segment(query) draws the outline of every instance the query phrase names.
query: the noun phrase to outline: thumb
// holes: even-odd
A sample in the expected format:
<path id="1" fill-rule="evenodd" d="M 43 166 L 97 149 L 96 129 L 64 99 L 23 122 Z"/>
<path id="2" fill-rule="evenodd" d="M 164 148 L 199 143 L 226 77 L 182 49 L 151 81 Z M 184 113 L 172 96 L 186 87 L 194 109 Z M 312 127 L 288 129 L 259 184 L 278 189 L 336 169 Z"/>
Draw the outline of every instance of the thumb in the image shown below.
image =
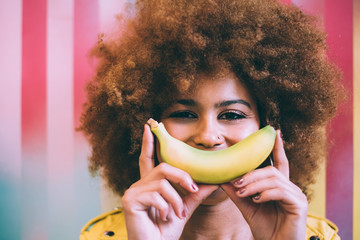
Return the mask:
<path id="1" fill-rule="evenodd" d="M 184 206 L 184 213 L 186 218 L 189 219 L 189 218 L 200 204 L 215 191 L 220 187 L 217 185 L 199 185 L 199 187 L 198 191 L 190 193 L 183 198 Z"/>
<path id="2" fill-rule="evenodd" d="M 139 164 L 140 174 L 141 178 L 145 177 L 154 167 L 154 156 L 155 152 L 154 147 L 154 138 L 151 131 L 149 126 L 145 123 L 144 129 L 141 151 L 139 159 Z"/>
<path id="3" fill-rule="evenodd" d="M 282 139 L 280 130 L 277 130 L 276 133 L 277 134 L 273 150 L 273 153 L 274 167 L 278 169 L 282 174 L 288 178 L 289 178 L 289 164 L 284 148 L 284 144 Z"/>

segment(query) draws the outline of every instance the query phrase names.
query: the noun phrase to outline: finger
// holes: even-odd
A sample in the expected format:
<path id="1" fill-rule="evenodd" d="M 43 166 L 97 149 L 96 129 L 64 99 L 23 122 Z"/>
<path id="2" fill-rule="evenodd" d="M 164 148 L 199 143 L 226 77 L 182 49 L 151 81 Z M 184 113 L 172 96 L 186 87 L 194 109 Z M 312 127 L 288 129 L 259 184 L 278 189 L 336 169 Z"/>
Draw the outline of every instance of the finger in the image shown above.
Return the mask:
<path id="1" fill-rule="evenodd" d="M 142 141 L 141 153 L 139 159 L 139 164 L 140 174 L 141 178 L 145 177 L 154 167 L 154 137 L 151 131 L 149 126 L 145 123 L 144 130 Z"/>
<path id="2" fill-rule="evenodd" d="M 188 173 L 180 169 L 174 167 L 166 163 L 161 163 L 155 168 L 156 169 L 150 173 L 152 174 L 148 177 L 154 180 L 157 179 L 161 179 L 165 178 L 171 182 L 179 185 L 183 188 L 189 192 L 196 192 L 198 191 L 198 187 L 191 177 Z"/>
<path id="3" fill-rule="evenodd" d="M 234 192 L 238 199 L 232 200 L 237 204 L 239 208 L 242 207 L 245 209 L 241 204 L 241 199 L 252 199 L 250 200 L 256 203 L 259 203 L 271 201 L 279 201 L 282 205 L 286 206 L 287 211 L 290 211 L 294 213 L 302 210 L 300 209 L 306 209 L 307 201 L 306 197 L 303 193 L 300 188 L 291 182 L 281 175 L 281 178 L 274 176 L 269 178 L 265 178 L 261 180 L 248 184 L 245 187 L 237 188 L 230 184 L 233 192 Z M 233 195 L 232 191 L 229 193 Z"/>
<path id="4" fill-rule="evenodd" d="M 198 206 L 215 191 L 220 187 L 216 185 L 201 185 L 200 184 L 198 192 L 188 194 L 187 196 L 183 198 L 184 206 L 183 218 L 184 217 L 189 218 L 193 213 Z"/>
<path id="5" fill-rule="evenodd" d="M 180 218 L 182 218 L 182 213 L 184 208 L 182 199 L 178 193 L 171 185 L 166 179 L 162 179 L 158 181 L 153 181 L 144 185 L 139 185 L 126 191 L 123 197 L 125 204 L 131 205 L 137 202 L 142 206 L 141 209 L 147 209 L 152 206 L 156 208 L 159 212 L 162 219 L 165 215 L 163 214 L 168 214 L 168 209 L 170 205 L 174 210 L 176 215 Z M 161 197 L 161 199 L 158 198 Z"/>
<path id="6" fill-rule="evenodd" d="M 288 180 L 279 170 L 272 166 L 267 166 L 267 167 L 259 169 L 254 170 L 249 172 L 240 178 L 233 181 L 230 183 L 236 188 L 241 188 L 246 186 L 252 183 L 260 181 L 264 179 L 274 178 L 272 177 L 278 178 L 284 181 L 288 181 Z"/>
<path id="7" fill-rule="evenodd" d="M 182 215 L 184 210 L 183 201 L 179 194 L 178 193 L 165 178 L 157 182 L 153 182 L 156 184 L 152 190 L 152 191 L 156 191 L 163 197 L 166 202 L 172 206 L 174 210 L 176 215 L 180 218 L 184 218 L 183 217 Z"/>
<path id="8" fill-rule="evenodd" d="M 307 201 L 305 195 L 299 192 L 294 190 L 290 190 L 282 188 L 271 188 L 259 193 L 254 191 L 248 194 L 244 194 L 244 196 L 239 196 L 237 192 L 235 191 L 239 190 L 229 183 L 221 185 L 221 186 L 242 213 L 246 221 L 250 221 L 255 211 L 257 211 L 259 206 L 258 204 L 273 201 L 278 201 L 284 208 L 287 212 L 295 214 L 302 214 L 306 213 L 307 209 Z"/>
<path id="9" fill-rule="evenodd" d="M 263 192 L 257 195 L 251 199 L 257 204 L 272 201 L 276 201 L 281 204 L 283 208 L 288 214 L 292 214 L 298 217 L 302 216 L 305 220 L 308 212 L 308 201 L 305 195 L 300 189 L 297 191 L 288 191 L 283 188 L 274 188 Z"/>
<path id="10" fill-rule="evenodd" d="M 151 206 L 158 210 L 160 218 L 164 221 L 167 221 L 168 219 L 169 209 L 170 207 L 168 203 L 159 193 L 155 192 L 149 192 L 151 193 L 147 193 L 145 197 L 144 195 L 142 199 L 144 205 L 149 206 Z"/>
<path id="11" fill-rule="evenodd" d="M 296 195 L 299 193 L 296 186 L 287 180 L 283 180 L 279 178 L 275 177 L 271 177 L 271 178 L 262 179 L 262 180 L 254 182 L 243 187 L 236 189 L 236 195 L 239 197 L 251 197 L 257 194 L 265 192 L 271 189 L 273 189 L 278 188 L 290 193 Z"/>
<path id="12" fill-rule="evenodd" d="M 254 202 L 259 203 L 267 202 L 272 201 L 278 201 L 282 203 L 280 204 L 287 205 L 286 210 L 291 212 L 293 213 L 297 213 L 302 209 L 307 209 L 307 199 L 305 195 L 299 192 L 289 191 L 283 188 L 272 188 L 260 193 L 255 195 L 252 199 Z"/>
<path id="13" fill-rule="evenodd" d="M 161 195 L 161 194 L 155 191 L 144 191 L 144 188 L 129 188 L 124 194 L 122 198 L 122 204 L 124 209 L 128 215 L 133 213 L 137 211 L 142 211 L 151 209 L 153 207 L 158 210 L 161 219 L 165 221 L 167 218 L 169 210 L 169 205 Z"/>
<path id="14" fill-rule="evenodd" d="M 276 132 L 276 138 L 272 154 L 273 156 L 274 163 L 274 167 L 278 169 L 285 177 L 289 178 L 289 165 L 284 148 L 283 141 L 281 136 L 281 132 L 282 131 L 278 130 Z"/>

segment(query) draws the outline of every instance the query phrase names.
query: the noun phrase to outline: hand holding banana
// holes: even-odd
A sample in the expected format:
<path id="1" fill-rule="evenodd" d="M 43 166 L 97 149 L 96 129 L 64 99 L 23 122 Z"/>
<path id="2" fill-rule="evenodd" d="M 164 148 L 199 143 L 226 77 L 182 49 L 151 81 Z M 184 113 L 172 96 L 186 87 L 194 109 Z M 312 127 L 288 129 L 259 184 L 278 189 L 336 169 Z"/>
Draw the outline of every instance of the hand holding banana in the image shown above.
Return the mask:
<path id="1" fill-rule="evenodd" d="M 275 129 L 269 125 L 252 134 L 243 140 L 225 149 L 217 151 L 205 151 L 194 148 L 181 141 L 176 139 L 169 134 L 162 123 L 159 123 L 152 119 L 148 119 L 148 123 L 151 127 L 151 131 L 155 134 L 160 144 L 160 156 L 163 161 L 175 167 L 183 170 L 189 173 L 195 182 L 211 184 L 219 184 L 227 182 L 236 178 L 256 168 L 268 157 L 272 150 L 275 142 L 276 134 Z"/>

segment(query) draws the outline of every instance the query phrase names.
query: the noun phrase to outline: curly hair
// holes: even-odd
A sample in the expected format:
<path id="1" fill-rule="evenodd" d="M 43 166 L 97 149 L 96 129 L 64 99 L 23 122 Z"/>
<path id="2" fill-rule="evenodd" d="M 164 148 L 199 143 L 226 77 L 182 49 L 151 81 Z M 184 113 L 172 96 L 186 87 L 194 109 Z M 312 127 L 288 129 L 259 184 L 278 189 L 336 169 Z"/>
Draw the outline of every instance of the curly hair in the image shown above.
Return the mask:
<path id="1" fill-rule="evenodd" d="M 171 101 L 171 96 L 190 90 L 197 80 L 196 75 L 200 72 L 210 72 L 216 69 L 231 71 L 250 88 L 258 105 L 262 125 L 270 124 L 282 131 L 285 150 L 289 160 L 291 181 L 297 184 L 309 198 L 312 192 L 309 185 L 315 182 L 315 177 L 321 163 L 326 157 L 326 125 L 336 112 L 343 88 L 340 83 L 342 73 L 326 56 L 326 36 L 315 17 L 306 14 L 293 5 L 286 5 L 274 0 L 139 0 L 134 6 L 132 13 L 120 19 L 122 31 L 106 41 L 102 34 L 97 44 L 91 51 L 98 61 L 95 77 L 89 82 L 86 90 L 88 99 L 81 120 L 80 130 L 86 133 L 93 151 L 89 159 L 89 169 L 94 176 L 99 172 L 115 192 L 122 194 L 131 184 L 139 179 L 139 170 L 138 161 L 144 124 L 149 117 L 159 119 L 162 112 Z"/>

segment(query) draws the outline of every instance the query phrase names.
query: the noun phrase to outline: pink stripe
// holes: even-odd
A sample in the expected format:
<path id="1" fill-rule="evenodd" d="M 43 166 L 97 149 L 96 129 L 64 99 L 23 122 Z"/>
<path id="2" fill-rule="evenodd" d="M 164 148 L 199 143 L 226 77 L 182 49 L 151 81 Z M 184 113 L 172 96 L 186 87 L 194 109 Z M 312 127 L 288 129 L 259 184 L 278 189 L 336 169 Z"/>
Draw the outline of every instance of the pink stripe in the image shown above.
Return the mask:
<path id="1" fill-rule="evenodd" d="M 46 189 L 47 185 L 46 166 L 46 130 L 47 126 L 46 117 L 46 13 L 47 9 L 46 0 L 23 0 L 22 61 L 22 124 L 22 193 L 22 222 L 21 224 L 22 238 L 32 240 L 44 240 L 48 239 L 47 215 L 47 193 Z"/>
<path id="2" fill-rule="evenodd" d="M 61 239 L 74 239 L 75 233 L 79 231 L 75 220 L 76 213 L 74 191 L 74 143 L 73 106 L 73 36 L 74 4 L 73 0 L 58 1 L 56 0 L 48 0 L 48 31 L 47 35 L 48 43 L 47 61 L 48 67 L 48 83 L 47 87 L 48 95 L 47 106 L 48 128 L 47 135 L 47 171 L 48 211 L 48 218 L 49 239 L 55 239 L 61 237 Z"/>
<path id="3" fill-rule="evenodd" d="M 332 123 L 330 127 L 330 138 L 334 143 L 330 151 L 327 168 L 327 180 L 326 187 L 327 207 L 326 209 L 327 217 L 333 221 L 339 226 L 341 239 L 352 239 L 353 203 L 353 111 L 353 100 L 351 94 L 353 90 L 353 48 L 353 36 L 352 1 L 348 0 L 344 1 L 325 1 L 325 15 L 326 29 L 328 33 L 329 53 L 330 57 L 340 66 L 344 73 L 343 83 L 350 94 L 347 102 L 340 108 L 338 117 Z"/>
<path id="4" fill-rule="evenodd" d="M 39 0 L 35 1 L 29 0 L 23 0 L 23 23 L 22 62 L 22 143 L 23 151 L 27 151 L 31 152 L 41 150 L 46 141 L 46 0 Z"/>
<path id="5" fill-rule="evenodd" d="M 99 8 L 97 0 L 75 0 L 74 40 L 74 119 L 75 127 L 79 127 L 78 126 L 83 104 L 85 101 L 85 94 L 84 89 L 87 81 L 91 78 L 93 71 L 94 66 L 91 65 L 88 57 L 89 51 L 96 43 L 99 26 L 98 27 L 99 15 L 98 10 Z"/>

